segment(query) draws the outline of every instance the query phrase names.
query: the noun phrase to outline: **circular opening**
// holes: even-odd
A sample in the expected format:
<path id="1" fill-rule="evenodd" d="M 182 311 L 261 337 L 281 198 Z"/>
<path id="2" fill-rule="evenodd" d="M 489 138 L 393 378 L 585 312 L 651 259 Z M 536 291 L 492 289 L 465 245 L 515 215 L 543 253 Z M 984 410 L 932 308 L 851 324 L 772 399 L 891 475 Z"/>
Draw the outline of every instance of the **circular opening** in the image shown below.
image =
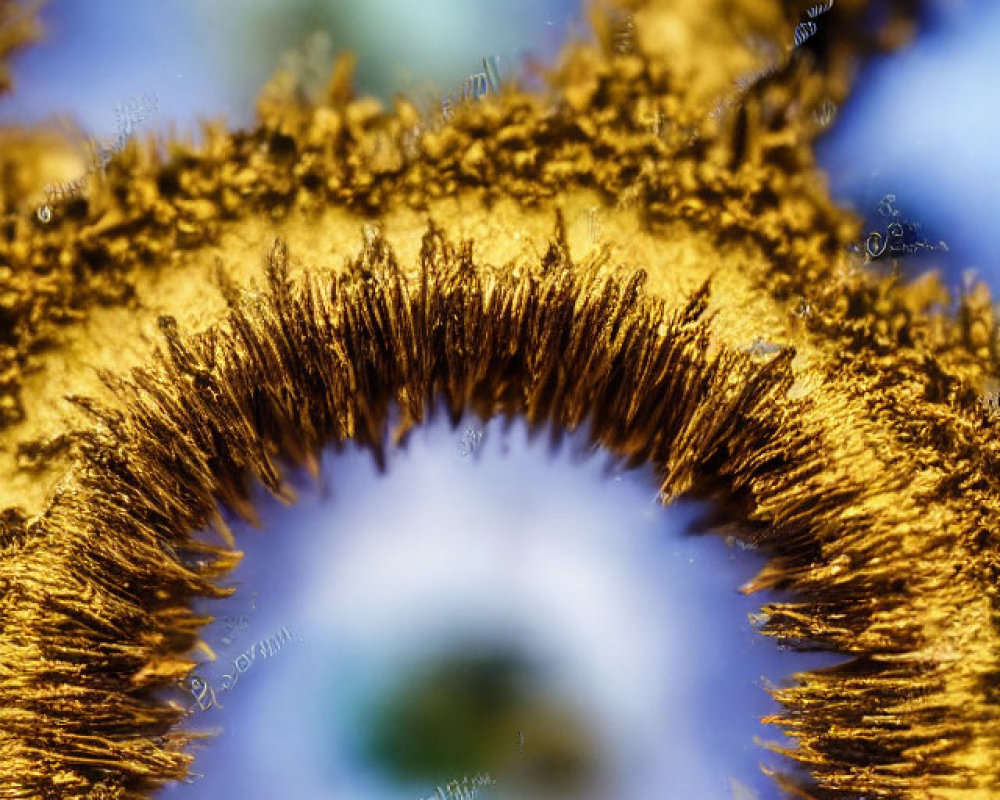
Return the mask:
<path id="1" fill-rule="evenodd" d="M 741 540 L 696 533 L 709 504 L 683 499 L 663 508 L 651 468 L 629 470 L 596 449 L 582 429 L 554 444 L 551 428 L 531 434 L 524 420 L 463 421 L 453 429 L 440 407 L 430 421 L 409 433 L 405 446 L 386 445 L 386 470 L 378 471 L 370 453 L 354 445 L 324 452 L 319 484 L 300 474 L 295 481 L 298 500 L 290 509 L 258 490 L 259 529 L 234 519 L 231 527 L 244 559 L 224 582 L 238 590 L 228 599 L 200 601 L 197 609 L 216 618 L 201 634 L 211 651 L 175 697 L 192 711 L 186 728 L 218 733 L 197 752 L 195 781 L 163 790 L 162 800 L 196 800 L 223 796 L 419 800 L 451 785 L 509 798 L 633 798 L 681 796 L 728 800 L 741 788 L 759 798 L 777 797 L 777 787 L 758 765 L 787 770 L 790 765 L 760 745 L 760 740 L 795 746 L 760 719 L 781 709 L 765 690 L 796 671 L 831 663 L 832 657 L 780 649 L 754 629 L 764 597 L 737 592 L 765 562 Z"/>
<path id="2" fill-rule="evenodd" d="M 158 699 L 157 692 L 188 675 L 205 617 L 192 607 L 199 598 L 218 598 L 235 560 L 229 546 L 209 544 L 195 535 L 218 519 L 219 505 L 248 520 L 256 518 L 253 478 L 279 498 L 293 499 L 281 463 L 313 465 L 324 447 L 354 442 L 385 465 L 391 409 L 399 409 L 393 442 L 425 420 L 430 399 L 440 397 L 452 423 L 465 412 L 521 419 L 533 430 L 552 424 L 552 435 L 588 428 L 589 439 L 630 467 L 651 464 L 659 487 L 650 500 L 695 496 L 719 500 L 729 518 L 747 520 L 757 503 L 780 502 L 794 485 L 794 506 L 859 496 L 849 479 L 831 500 L 827 483 L 801 480 L 823 466 L 823 443 L 801 411 L 809 400 L 789 398 L 791 350 L 763 360 L 718 346 L 705 319 L 707 286 L 676 309 L 642 295 L 642 273 L 622 282 L 603 273 L 599 264 L 577 269 L 557 236 L 538 274 L 508 274 L 474 266 L 468 248 L 454 248 L 432 225 L 424 238 L 417 271 L 404 273 L 378 231 L 355 260 L 326 284 L 314 278 L 300 286 L 288 278 L 288 253 L 279 241 L 270 254 L 265 292 L 240 297 L 230 292 L 231 315 L 226 327 L 185 340 L 171 317 L 158 320 L 166 344 L 157 364 L 115 385 L 122 401 L 116 409 L 91 408 L 99 424 L 79 442 L 81 467 L 55 497 L 43 520 L 25 529 L 17 599 L 24 602 L 26 634 L 45 644 L 21 658 L 36 691 L 51 691 L 48 675 L 58 666 L 72 683 L 101 693 L 101 713 L 70 720 L 33 711 L 12 719 L 17 740 L 47 747 L 51 764 L 33 778 L 38 786 L 74 786 L 101 792 L 150 791 L 188 775 L 190 734 L 182 729 L 183 706 Z M 871 757 L 854 744 L 824 735 L 857 710 L 829 702 L 831 679 L 815 672 L 796 676 L 803 684 L 781 695 L 784 725 L 809 748 L 827 751 L 833 770 Z M 778 526 L 755 525 L 754 534 L 774 559 L 754 589 L 794 581 L 824 556 L 807 518 L 793 510 Z M 830 647 L 843 640 L 844 628 L 825 624 L 842 594 L 799 582 L 797 594 L 826 602 L 779 604 L 761 626 L 786 642 Z M 294 653 L 293 631 L 279 636 L 282 620 L 272 619 L 261 644 L 282 656 Z M 254 678 L 250 653 L 227 679 L 236 692 Z M 212 678 L 196 676 L 193 698 L 206 705 Z M 33 581 L 61 588 L 42 610 Z M 472 434 L 460 446 L 471 453 L 481 442 Z M 833 684 L 854 679 L 843 671 L 832 675 Z M 865 618 L 855 615 L 844 624 L 862 626 Z M 515 673 L 531 674 L 530 658 Z M 843 524 L 866 525 L 857 515 Z"/>

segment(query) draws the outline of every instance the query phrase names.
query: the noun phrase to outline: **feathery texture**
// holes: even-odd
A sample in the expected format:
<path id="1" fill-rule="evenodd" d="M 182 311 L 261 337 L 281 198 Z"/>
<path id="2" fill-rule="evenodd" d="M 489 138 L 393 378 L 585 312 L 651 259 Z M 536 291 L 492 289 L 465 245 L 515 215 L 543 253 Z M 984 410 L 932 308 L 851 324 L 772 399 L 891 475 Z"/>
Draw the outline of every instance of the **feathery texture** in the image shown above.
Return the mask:
<path id="1" fill-rule="evenodd" d="M 212 126 L 202 149 L 172 141 L 163 160 L 147 144 L 131 140 L 85 195 L 53 205 L 49 223 L 38 219 L 29 166 L 45 163 L 41 137 L 23 136 L 18 170 L 4 170 L 0 284 L 0 797 L 139 797 L 188 771 L 187 735 L 175 730 L 183 711 L 153 695 L 186 675 L 203 619 L 190 610 L 195 596 L 212 596 L 239 553 L 194 536 L 218 520 L 217 502 L 253 520 L 248 489 L 254 477 L 288 501 L 281 463 L 315 465 L 320 447 L 351 438 L 378 451 L 392 403 L 404 412 L 400 435 L 423 419 L 433 395 L 444 395 L 450 415 L 511 413 L 570 429 L 589 421 L 597 442 L 632 462 L 658 468 L 665 500 L 686 493 L 718 500 L 718 529 L 740 526 L 771 559 L 748 588 L 787 588 L 792 600 L 767 607 L 763 632 L 788 644 L 827 648 L 855 656 L 837 669 L 802 674 L 795 686 L 776 691 L 786 710 L 776 721 L 800 743 L 791 756 L 807 766 L 817 786 L 788 788 L 809 797 L 984 798 L 1000 792 L 998 534 L 1000 463 L 996 416 L 978 398 L 997 374 L 997 326 L 989 293 L 980 285 L 959 296 L 955 315 L 939 310 L 949 298 L 934 275 L 910 283 L 864 270 L 844 248 L 860 234 L 857 220 L 831 202 L 814 161 L 815 108 L 844 101 L 858 54 L 902 41 L 918 3 L 890 2 L 879 29 L 860 26 L 869 3 L 843 0 L 815 19 L 820 30 L 777 67 L 740 86 L 736 79 L 761 67 L 740 36 L 755 33 L 789 48 L 809 9 L 804 2 L 649 0 L 593 13 L 598 44 L 568 46 L 545 98 L 507 87 L 499 97 L 460 106 L 449 121 L 411 141 L 420 115 L 403 99 L 390 111 L 352 95 L 349 60 L 341 60 L 320 103 L 304 104 L 286 73 L 261 94 L 258 127 L 234 134 Z M 759 336 L 787 346 L 769 359 L 745 351 Z M 628 48 L 617 47 L 626 9 L 632 17 Z"/>

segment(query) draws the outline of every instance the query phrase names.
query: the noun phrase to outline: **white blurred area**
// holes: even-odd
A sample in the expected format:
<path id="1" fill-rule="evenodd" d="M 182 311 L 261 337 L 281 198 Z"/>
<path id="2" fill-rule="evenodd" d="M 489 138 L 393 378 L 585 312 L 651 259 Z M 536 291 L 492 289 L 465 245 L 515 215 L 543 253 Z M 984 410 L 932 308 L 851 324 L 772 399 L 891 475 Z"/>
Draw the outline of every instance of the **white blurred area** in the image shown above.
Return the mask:
<path id="1" fill-rule="evenodd" d="M 748 617 L 763 600 L 736 591 L 763 564 L 760 556 L 713 537 L 685 532 L 704 507 L 689 501 L 663 508 L 656 501 L 656 484 L 648 470 L 619 472 L 603 454 L 583 459 L 587 438 L 580 432 L 553 451 L 544 435 L 530 441 L 525 423 L 517 420 L 506 434 L 502 420 L 451 428 L 441 416 L 413 432 L 407 447 L 390 452 L 387 472 L 379 475 L 369 454 L 353 448 L 323 457 L 324 489 L 301 483 L 299 501 L 288 509 L 260 495 L 263 528 L 233 527 L 245 558 L 233 575 L 236 596 L 202 606 L 218 618 L 204 635 L 218 657 L 198 670 L 224 706 L 194 713 L 192 728 L 222 727 L 220 737 L 199 753 L 195 766 L 203 779 L 162 791 L 163 800 L 186 800 L 234 796 L 249 800 L 289 796 L 310 800 L 422 800 L 461 773 L 406 779 L 365 752 L 364 739 L 386 708 L 399 741 L 455 740 L 447 716 L 406 731 L 405 716 L 391 716 L 392 699 L 435 664 L 497 653 L 520 664 L 516 688 L 500 718 L 474 720 L 465 736 L 501 743 L 499 759 L 468 772 L 487 772 L 495 778 L 494 797 L 647 800 L 685 796 L 704 800 L 778 797 L 758 763 L 782 764 L 754 739 L 780 740 L 778 729 L 761 725 L 760 716 L 779 710 L 763 686 L 784 683 L 793 672 L 835 662 L 835 657 L 782 650 L 754 630 Z M 292 636 L 272 658 L 257 656 L 228 692 L 220 690 L 238 655 L 283 628 Z M 245 615 L 249 625 L 227 646 L 225 616 Z M 554 764 L 569 764 L 578 782 L 547 783 Z M 470 454 L 470 429 L 483 433 Z M 480 702 L 467 691 L 460 701 Z M 449 694 L 447 680 L 434 691 Z"/>

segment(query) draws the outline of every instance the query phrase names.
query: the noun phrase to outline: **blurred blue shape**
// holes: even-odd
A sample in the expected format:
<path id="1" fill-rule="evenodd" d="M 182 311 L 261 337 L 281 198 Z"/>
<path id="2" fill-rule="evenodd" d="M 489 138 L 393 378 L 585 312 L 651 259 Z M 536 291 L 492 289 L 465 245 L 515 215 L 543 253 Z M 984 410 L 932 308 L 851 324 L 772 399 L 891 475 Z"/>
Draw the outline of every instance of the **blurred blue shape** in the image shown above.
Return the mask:
<path id="1" fill-rule="evenodd" d="M 0 123 L 19 122 L 36 123 L 65 113 L 75 119 L 95 138 L 110 138 L 115 128 L 115 107 L 130 98 L 147 95 L 157 98 L 159 121 L 174 120 L 189 128 L 196 118 L 222 116 L 234 110 L 227 102 L 227 88 L 216 79 L 210 67 L 210 55 L 199 42 L 195 22 L 183 3 L 159 4 L 123 3 L 118 0 L 90 0 L 86 3 L 56 0 L 42 5 L 41 17 L 46 33 L 45 39 L 20 54 L 14 61 L 15 93 L 0 100 Z"/>
<path id="2" fill-rule="evenodd" d="M 483 0 L 475 4 L 438 0 L 417 4 L 404 0 L 264 0 L 250 5 L 236 0 L 186 0 L 165 4 L 124 3 L 119 0 L 49 0 L 40 15 L 48 36 L 14 59 L 15 94 L 0 100 L 0 123 L 23 122 L 34 123 L 67 113 L 95 138 L 107 138 L 114 127 L 113 108 L 126 98 L 146 93 L 158 97 L 161 124 L 174 123 L 183 131 L 196 136 L 198 120 L 222 118 L 231 126 L 251 126 L 257 94 L 289 53 L 303 48 L 308 37 L 325 30 L 331 36 L 335 50 L 352 49 L 358 55 L 357 78 L 360 91 L 389 101 L 399 91 L 414 91 L 419 95 L 452 91 L 490 55 L 499 60 L 500 71 L 512 76 L 524 56 L 531 53 L 543 60 L 553 58 L 582 12 L 576 0 Z"/>
<path id="3" fill-rule="evenodd" d="M 866 218 L 866 233 L 878 227 L 876 209 L 880 198 L 892 192 L 910 217 L 922 223 L 925 237 L 932 242 L 946 241 L 951 253 L 920 256 L 918 266 L 940 268 L 954 287 L 965 268 L 976 267 L 995 294 L 1000 293 L 1000 247 L 995 221 L 1000 215 L 1000 150 L 995 146 L 1000 130 L 1000 105 L 993 101 L 993 87 L 1000 75 L 1000 51 L 995 44 L 1000 33 L 1000 5 L 985 1 L 930 4 L 926 28 L 911 47 L 873 61 L 860 75 L 854 94 L 842 108 L 837 122 L 819 147 L 820 162 L 828 172 L 835 196 L 851 205 Z"/>

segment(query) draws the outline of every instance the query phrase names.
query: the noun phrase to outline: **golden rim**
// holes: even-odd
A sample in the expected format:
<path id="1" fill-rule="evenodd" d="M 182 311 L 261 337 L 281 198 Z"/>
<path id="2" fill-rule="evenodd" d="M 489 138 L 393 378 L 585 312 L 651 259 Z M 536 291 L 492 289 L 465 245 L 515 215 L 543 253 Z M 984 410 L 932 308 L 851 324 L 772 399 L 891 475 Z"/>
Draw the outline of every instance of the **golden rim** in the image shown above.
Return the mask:
<path id="1" fill-rule="evenodd" d="M 4 737 L 0 773 L 17 796 L 85 796 L 93 787 L 141 798 L 160 782 L 183 778 L 193 757 L 182 749 L 192 736 L 176 729 L 182 709 L 153 695 L 186 675 L 202 619 L 190 610 L 192 597 L 225 595 L 214 583 L 238 558 L 229 546 L 209 544 L 195 534 L 219 521 L 216 502 L 252 520 L 248 490 L 253 477 L 288 501 L 281 463 L 315 465 L 320 448 L 349 438 L 379 453 L 391 405 L 398 404 L 403 419 L 397 437 L 422 420 L 432 398 L 441 394 L 454 421 L 468 408 L 485 417 L 508 413 L 571 430 L 588 421 L 595 442 L 633 463 L 652 463 L 661 477 L 664 499 L 683 493 L 739 498 L 739 516 L 755 524 L 755 542 L 772 556 L 766 582 L 794 589 L 795 601 L 769 606 L 765 633 L 788 642 L 846 650 L 859 658 L 836 669 L 801 674 L 798 686 L 775 693 L 788 710 L 778 721 L 801 745 L 789 754 L 809 767 L 823 797 L 845 791 L 877 795 L 962 779 L 948 757 L 970 737 L 946 674 L 954 665 L 932 654 L 911 588 L 911 565 L 899 555 L 895 517 L 868 510 L 871 488 L 843 475 L 831 491 L 824 433 L 803 422 L 806 399 L 789 399 L 791 350 L 763 363 L 714 343 L 706 318 L 707 286 L 678 309 L 643 294 L 641 272 L 625 283 L 600 275 L 600 263 L 574 266 L 558 233 L 537 273 L 516 277 L 476 266 L 469 246 L 452 247 L 433 226 L 424 237 L 418 269 L 408 278 L 382 237 L 375 236 L 341 276 L 295 283 L 287 275 L 287 248 L 279 241 L 269 254 L 267 290 L 258 297 L 231 294 L 228 326 L 184 339 L 171 318 L 160 318 L 167 348 L 155 364 L 124 379 L 106 377 L 122 404 L 118 410 L 89 406 L 96 423 L 80 442 L 80 463 L 41 517 L 29 523 L 7 519 L 7 556 L 0 562 L 6 678 L 0 684 Z M 890 569 L 850 569 L 860 544 L 895 562 Z M 971 575 L 952 578 L 975 592 Z"/>

